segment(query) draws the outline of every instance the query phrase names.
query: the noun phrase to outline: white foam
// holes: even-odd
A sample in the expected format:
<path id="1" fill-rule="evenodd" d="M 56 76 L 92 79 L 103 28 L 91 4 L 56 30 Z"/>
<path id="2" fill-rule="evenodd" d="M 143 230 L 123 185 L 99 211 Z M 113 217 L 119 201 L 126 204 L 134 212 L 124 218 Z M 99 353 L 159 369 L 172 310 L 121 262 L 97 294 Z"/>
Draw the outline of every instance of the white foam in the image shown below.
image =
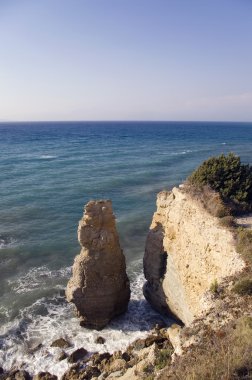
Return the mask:
<path id="1" fill-rule="evenodd" d="M 39 158 L 39 159 L 43 159 L 44 160 L 57 158 L 57 156 L 55 155 L 41 155 Z"/>
<path id="2" fill-rule="evenodd" d="M 51 270 L 44 266 L 32 268 L 25 275 L 13 280 L 8 280 L 8 284 L 11 286 L 12 290 L 19 294 L 24 293 L 30 292 L 41 287 L 41 286 L 45 287 L 49 287 L 51 285 L 49 280 L 60 278 L 69 278 L 71 271 L 71 267 L 68 267 L 57 270 Z M 58 288 L 63 286 L 57 285 Z"/>
<path id="3" fill-rule="evenodd" d="M 11 238 L 6 238 L 0 237 L 0 249 L 6 249 L 16 247 L 17 243 L 17 241 L 15 239 Z"/>
<path id="4" fill-rule="evenodd" d="M 186 154 L 196 152 L 192 150 L 182 150 L 184 151 L 176 152 L 171 153 L 171 155 L 185 155 Z"/>
<path id="5" fill-rule="evenodd" d="M 94 330 L 90 330 L 80 327 L 78 320 L 75 316 L 73 305 L 67 303 L 63 297 L 43 298 L 38 300 L 33 304 L 22 311 L 20 317 L 13 322 L 7 324 L 1 329 L 0 344 L 0 365 L 7 369 L 14 368 L 22 368 L 27 370 L 32 374 L 41 371 L 48 371 L 60 377 L 67 370 L 68 366 L 67 360 L 58 362 L 57 357 L 61 351 L 60 349 L 51 347 L 51 343 L 56 339 L 62 337 L 71 342 L 72 347 L 65 350 L 68 354 L 82 346 L 90 352 L 113 352 L 117 350 L 124 350 L 133 341 L 138 338 L 146 336 L 150 328 L 156 323 L 162 321 L 160 315 L 155 312 L 144 299 L 142 293 L 142 286 L 144 282 L 144 275 L 138 270 L 141 265 L 141 261 L 137 261 L 131 264 L 131 276 L 133 280 L 131 283 L 131 300 L 129 304 L 128 311 L 123 315 L 113 320 L 106 328 L 99 332 Z M 106 341 L 103 345 L 95 343 L 95 339 L 99 336 L 104 337 Z M 69 268 L 65 268 L 67 273 Z"/>

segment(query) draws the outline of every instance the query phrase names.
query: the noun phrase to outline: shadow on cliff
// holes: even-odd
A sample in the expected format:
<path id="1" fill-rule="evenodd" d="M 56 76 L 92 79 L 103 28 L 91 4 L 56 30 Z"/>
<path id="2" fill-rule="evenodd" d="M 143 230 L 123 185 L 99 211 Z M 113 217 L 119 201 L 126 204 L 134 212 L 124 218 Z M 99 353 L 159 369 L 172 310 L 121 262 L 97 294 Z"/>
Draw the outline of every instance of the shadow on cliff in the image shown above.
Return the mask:
<path id="1" fill-rule="evenodd" d="M 162 315 L 153 309 L 149 303 L 144 299 L 139 300 L 131 299 L 129 303 L 127 312 L 115 318 L 109 323 L 108 327 L 114 330 L 122 330 L 122 329 L 126 332 L 148 331 L 158 325 L 163 327 L 171 325 L 175 321 L 170 318 Z"/>
<path id="2" fill-rule="evenodd" d="M 143 293 L 146 299 L 155 310 L 165 316 L 171 320 L 176 323 L 180 322 L 172 313 L 168 305 L 168 300 L 163 288 L 163 281 L 167 271 L 168 254 L 165 249 L 163 244 L 165 233 L 163 226 L 160 222 L 156 222 L 155 228 L 150 229 L 147 237 L 146 242 L 144 258 L 144 274 L 147 281 L 145 283 L 143 287 Z"/>

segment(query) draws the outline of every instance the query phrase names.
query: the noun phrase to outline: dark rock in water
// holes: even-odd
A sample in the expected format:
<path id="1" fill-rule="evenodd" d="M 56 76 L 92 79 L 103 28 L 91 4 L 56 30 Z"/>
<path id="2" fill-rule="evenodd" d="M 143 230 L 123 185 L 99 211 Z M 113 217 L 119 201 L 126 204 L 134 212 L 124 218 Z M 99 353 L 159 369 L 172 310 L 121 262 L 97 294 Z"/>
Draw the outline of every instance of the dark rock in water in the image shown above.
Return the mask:
<path id="1" fill-rule="evenodd" d="M 4 373 L 2 372 L 4 372 L 2 367 L 0 367 L 0 375 Z"/>
<path id="2" fill-rule="evenodd" d="M 30 375 L 27 371 L 23 370 L 13 370 L 5 372 L 4 372 L 2 368 L 2 373 L 0 369 L 0 380 L 8 380 L 6 379 L 13 380 L 31 380 L 31 376 Z"/>
<path id="3" fill-rule="evenodd" d="M 48 372 L 42 372 L 38 373 L 38 374 L 34 376 L 32 380 L 57 380 L 57 376 L 53 375 Z"/>
<path id="4" fill-rule="evenodd" d="M 104 344 L 105 343 L 105 339 L 102 337 L 100 336 L 96 338 L 95 343 L 100 344 Z"/>
<path id="5" fill-rule="evenodd" d="M 77 314 L 81 320 L 81 326 L 99 330 L 106 326 L 109 321 L 114 317 L 126 311 L 130 297 L 130 293 L 129 280 L 126 273 L 125 257 L 120 246 L 119 237 L 116 229 L 115 218 L 113 213 L 111 200 L 101 200 L 99 201 L 91 201 L 87 203 L 83 217 L 79 224 L 78 231 L 78 239 L 82 248 L 80 253 L 75 259 L 73 267 L 73 274 L 67 285 L 66 294 L 67 300 L 75 304 L 77 310 Z"/>
<path id="6" fill-rule="evenodd" d="M 51 345 L 51 347 L 67 348 L 72 346 L 71 345 L 71 344 L 63 338 L 58 338 L 60 339 L 56 339 Z"/>
<path id="7" fill-rule="evenodd" d="M 27 371 L 23 370 L 18 370 L 15 375 L 15 380 L 30 380 L 31 378 L 30 374 Z"/>
<path id="8" fill-rule="evenodd" d="M 38 343 L 40 344 L 36 344 L 36 345 L 29 348 L 29 353 L 32 354 L 37 351 L 42 347 L 42 343 Z"/>
<path id="9" fill-rule="evenodd" d="M 68 362 L 71 363 L 75 363 L 80 360 L 81 360 L 85 357 L 88 352 L 88 351 L 83 348 L 80 348 L 78 349 L 71 354 L 68 358 Z"/>
<path id="10" fill-rule="evenodd" d="M 65 353 L 67 352 L 62 351 L 59 355 L 58 357 L 58 361 L 61 361 L 67 358 L 69 356 Z"/>

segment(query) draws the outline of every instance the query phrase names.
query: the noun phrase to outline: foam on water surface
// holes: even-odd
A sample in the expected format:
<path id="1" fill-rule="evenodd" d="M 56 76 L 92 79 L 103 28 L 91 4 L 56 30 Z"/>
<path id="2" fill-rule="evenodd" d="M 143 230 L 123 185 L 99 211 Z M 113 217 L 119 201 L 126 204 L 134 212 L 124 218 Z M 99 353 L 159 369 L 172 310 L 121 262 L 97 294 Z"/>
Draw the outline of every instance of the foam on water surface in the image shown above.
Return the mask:
<path id="1" fill-rule="evenodd" d="M 1 236 L 0 234 L 0 249 L 6 249 L 15 247 L 17 245 L 17 241 L 14 238 L 6 236 Z"/>
<path id="2" fill-rule="evenodd" d="M 39 159 L 44 160 L 48 160 L 57 158 L 57 156 L 55 155 L 43 155 L 39 156 Z"/>
<path id="3" fill-rule="evenodd" d="M 68 267 L 57 270 L 50 270 L 47 266 L 43 266 L 36 268 L 32 268 L 24 275 L 17 278 L 11 279 L 7 281 L 10 286 L 14 292 L 21 294 L 21 293 L 25 293 L 33 291 L 34 289 L 38 289 L 42 287 L 50 287 L 55 279 L 65 278 L 66 279 L 70 277 L 71 271 L 71 267 Z M 58 289 L 60 286 L 58 283 Z"/>
<path id="4" fill-rule="evenodd" d="M 107 123 L 56 123 L 0 123 L 0 270 L 0 366 L 7 368 L 23 366 L 33 373 L 46 369 L 58 374 L 65 370 L 65 361 L 58 363 L 56 359 L 58 349 L 50 347 L 51 341 L 62 336 L 74 343 L 68 352 L 82 346 L 90 350 L 110 350 L 124 348 L 138 336 L 144 336 L 149 328 L 159 317 L 148 305 L 142 297 L 142 258 L 144 250 L 144 243 L 155 207 L 156 193 L 180 183 L 204 160 L 211 156 L 232 151 L 241 156 L 242 161 L 251 163 L 252 151 L 252 124 L 233 123 L 156 123 Z M 94 342 L 97 332 L 80 328 L 72 307 L 65 302 L 63 294 L 74 256 L 79 252 L 76 233 L 78 222 L 82 215 L 83 206 L 89 199 L 112 199 L 131 282 L 132 296 L 128 313 L 112 321 L 108 327 L 98 334 L 106 337 L 106 344 L 97 346 Z"/>
<path id="5" fill-rule="evenodd" d="M 21 311 L 19 316 L 15 320 L 4 325 L 0 331 L 0 365 L 6 369 L 15 368 L 22 368 L 27 370 L 31 373 L 37 373 L 40 371 L 47 371 L 60 376 L 67 370 L 68 366 L 67 360 L 60 362 L 57 359 L 62 349 L 51 347 L 52 342 L 57 339 L 62 337 L 71 343 L 71 347 L 65 350 L 68 354 L 81 347 L 87 349 L 89 353 L 96 352 L 113 352 L 117 350 L 125 350 L 130 343 L 136 339 L 145 337 L 153 326 L 157 323 L 163 323 L 164 319 L 149 306 L 142 294 L 142 288 L 144 281 L 144 277 L 141 271 L 141 261 L 132 262 L 130 267 L 131 277 L 131 298 L 128 309 L 126 313 L 112 320 L 108 326 L 101 331 L 90 330 L 80 327 L 78 319 L 75 316 L 73 305 L 67 303 L 64 296 L 59 296 L 48 298 L 43 297 Z M 69 273 L 69 268 L 65 268 L 61 271 L 53 272 L 52 276 Z M 99 335 L 106 339 L 103 345 L 94 342 Z M 36 271 L 34 269 L 25 280 L 22 284 Z M 26 289 L 26 285 L 22 287 L 18 287 L 17 292 L 21 289 Z M 40 274 L 46 273 L 46 269 L 40 270 Z M 31 287 L 37 286 L 35 281 Z"/>

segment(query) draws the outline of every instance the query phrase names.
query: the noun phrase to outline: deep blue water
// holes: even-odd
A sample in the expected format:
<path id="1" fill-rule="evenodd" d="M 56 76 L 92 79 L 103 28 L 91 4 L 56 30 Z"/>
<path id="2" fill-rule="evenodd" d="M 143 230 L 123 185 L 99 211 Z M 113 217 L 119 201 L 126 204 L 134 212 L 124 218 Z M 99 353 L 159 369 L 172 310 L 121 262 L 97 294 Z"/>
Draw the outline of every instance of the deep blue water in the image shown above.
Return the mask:
<path id="1" fill-rule="evenodd" d="M 2 341 L 0 336 L 0 363 L 21 354 L 12 350 L 11 339 L 8 346 L 4 335 L 13 330 L 13 337 L 19 333 L 21 343 L 32 338 L 32 328 L 27 321 L 29 313 L 40 321 L 37 328 L 42 328 L 45 321 L 41 319 L 41 313 L 48 316 L 47 321 L 51 318 L 48 306 L 52 299 L 56 302 L 56 309 L 62 307 L 62 292 L 69 276 L 73 258 L 79 251 L 76 233 L 78 222 L 82 215 L 84 204 L 90 199 L 108 198 L 112 200 L 122 244 L 127 260 L 129 273 L 136 289 L 136 297 L 141 298 L 141 285 L 139 279 L 145 239 L 155 206 L 156 195 L 158 191 L 169 188 L 182 182 L 202 161 L 211 156 L 232 151 L 240 156 L 243 162 L 252 163 L 252 123 L 161 122 L 79 122 L 51 123 L 0 123 L 0 320 L 0 335 L 2 325 Z M 24 321 L 21 331 L 18 321 Z M 7 358 L 6 351 L 11 353 Z"/>

